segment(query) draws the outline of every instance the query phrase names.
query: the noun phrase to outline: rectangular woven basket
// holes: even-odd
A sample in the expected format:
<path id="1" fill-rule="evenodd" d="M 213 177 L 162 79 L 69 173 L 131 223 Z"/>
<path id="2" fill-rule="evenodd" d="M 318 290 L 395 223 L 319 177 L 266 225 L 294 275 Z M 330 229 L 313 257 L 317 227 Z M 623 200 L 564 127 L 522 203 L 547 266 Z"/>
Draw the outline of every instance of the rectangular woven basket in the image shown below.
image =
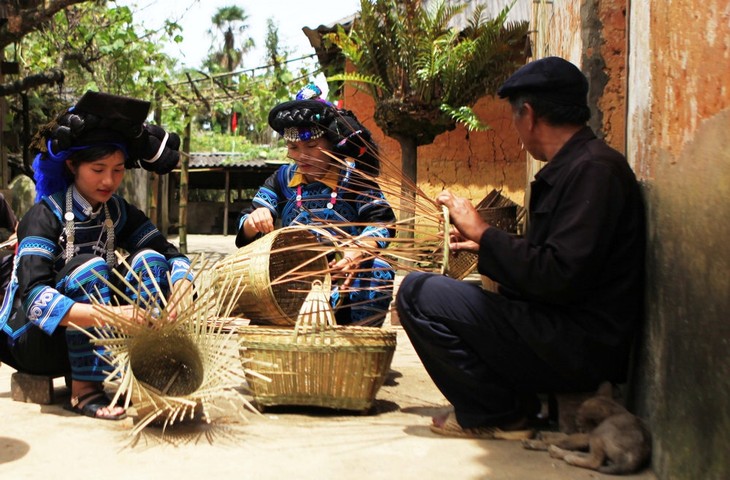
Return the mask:
<path id="1" fill-rule="evenodd" d="M 377 393 L 387 376 L 396 346 L 396 333 L 392 330 L 370 327 L 351 327 L 335 326 L 319 332 L 295 333 L 292 328 L 248 326 L 238 328 L 239 335 L 244 336 L 242 358 L 251 360 L 247 367 L 268 378 L 270 382 L 247 373 L 247 379 L 255 402 L 260 410 L 267 406 L 282 405 L 313 406 L 366 412 L 371 408 Z"/>
<path id="2" fill-rule="evenodd" d="M 247 368 L 255 371 L 258 375 L 247 373 L 247 380 L 258 409 L 274 405 L 291 405 L 314 406 L 365 412 L 370 409 L 377 393 L 387 376 L 396 346 L 396 334 L 393 330 L 370 327 L 348 326 L 336 326 L 329 300 L 329 281 L 321 282 L 315 280 L 302 306 L 294 328 L 259 326 L 248 326 L 237 329 L 243 337 L 241 353 Z"/>

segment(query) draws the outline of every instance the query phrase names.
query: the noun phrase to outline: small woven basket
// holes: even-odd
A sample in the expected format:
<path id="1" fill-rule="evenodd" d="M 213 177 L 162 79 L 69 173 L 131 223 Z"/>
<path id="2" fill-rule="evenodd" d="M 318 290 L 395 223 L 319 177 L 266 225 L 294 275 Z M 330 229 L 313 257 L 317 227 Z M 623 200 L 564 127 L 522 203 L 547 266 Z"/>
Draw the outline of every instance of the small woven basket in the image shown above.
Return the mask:
<path id="1" fill-rule="evenodd" d="M 507 198 L 502 196 L 498 191 L 494 190 L 479 202 L 476 208 L 482 218 L 492 226 L 511 233 L 516 233 L 518 220 L 518 205 L 514 203 Z M 476 268 L 478 260 L 478 255 L 472 252 L 462 251 L 455 252 L 445 251 L 445 255 L 448 255 L 448 259 L 445 263 L 444 273 L 452 278 L 463 279 L 468 275 Z M 446 241 L 448 241 L 448 233 L 445 232 Z"/>
<path id="2" fill-rule="evenodd" d="M 322 283 L 315 282 L 298 317 L 295 328 L 247 326 L 236 329 L 243 337 L 241 354 L 248 366 L 268 379 L 264 379 L 257 375 L 246 375 L 250 390 L 259 409 L 275 405 L 310 406 L 366 412 L 371 408 L 377 393 L 387 376 L 396 346 L 396 333 L 392 330 L 370 327 L 343 327 L 334 325 L 334 316 Z"/>
<path id="3" fill-rule="evenodd" d="M 304 229 L 285 229 L 274 231 L 241 248 L 215 265 L 213 286 L 227 292 L 229 297 L 236 295 L 239 296 L 230 315 L 242 315 L 257 323 L 287 326 L 293 326 L 314 280 L 324 281 L 328 268 L 326 256 L 316 247 L 320 245 L 314 234 Z M 238 282 L 239 288 L 230 288 L 232 281 Z"/>

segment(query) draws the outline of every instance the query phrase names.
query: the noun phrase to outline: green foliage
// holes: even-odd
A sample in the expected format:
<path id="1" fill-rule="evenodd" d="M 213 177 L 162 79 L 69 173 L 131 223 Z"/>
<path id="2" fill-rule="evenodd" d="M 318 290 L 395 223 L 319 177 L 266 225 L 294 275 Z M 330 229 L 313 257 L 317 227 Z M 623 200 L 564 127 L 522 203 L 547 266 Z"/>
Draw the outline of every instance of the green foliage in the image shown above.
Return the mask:
<path id="1" fill-rule="evenodd" d="M 135 23 L 132 11 L 127 7 L 118 7 L 113 3 L 90 1 L 66 9 L 56 14 L 47 26 L 25 36 L 22 41 L 6 48 L 6 58 L 19 59 L 22 77 L 60 67 L 65 72 L 65 82 L 61 89 L 45 87 L 28 91 L 27 96 L 30 112 L 30 135 L 90 89 L 152 100 L 155 115 L 166 129 L 183 135 L 187 124 L 191 122 L 193 137 L 191 147 L 192 151 L 251 151 L 251 157 L 285 159 L 285 149 L 279 146 L 270 148 L 251 145 L 273 143 L 267 121 L 268 113 L 277 103 L 291 99 L 296 91 L 310 81 L 311 73 L 306 69 L 292 70 L 287 67 L 287 50 L 280 45 L 276 25 L 270 21 L 266 39 L 272 65 L 269 69 L 246 72 L 228 71 L 227 66 L 234 63 L 212 63 L 202 72 L 196 69 L 181 70 L 175 68 L 175 62 L 161 51 L 166 41 L 180 42 L 183 34 L 179 25 L 168 21 L 157 31 L 147 30 Z M 239 40 L 248 27 L 244 9 L 228 7 L 220 10 L 211 28 L 224 43 L 230 39 L 229 32 L 235 36 L 234 48 L 244 55 L 253 43 L 252 39 Z M 11 96 L 7 124 L 20 137 L 23 131 L 21 96 Z M 232 112 L 237 113 L 238 127 L 237 132 L 230 132 Z M 203 122 L 209 122 L 217 135 L 202 131 Z"/>
<path id="2" fill-rule="evenodd" d="M 265 159 L 275 161 L 285 161 L 287 157 L 287 148 L 283 145 L 277 145 L 273 146 L 250 143 L 245 137 L 239 136 L 234 136 L 212 132 L 205 132 L 201 131 L 193 134 L 191 142 L 191 151 L 196 152 L 232 152 L 236 153 L 239 159 L 249 160 L 258 159 Z"/>
<path id="3" fill-rule="evenodd" d="M 218 32 L 222 33 L 223 40 L 219 49 L 212 47 L 205 66 L 212 71 L 217 70 L 230 72 L 242 64 L 243 56 L 255 46 L 254 39 L 245 36 L 236 46 L 236 34 L 243 34 L 250 26 L 246 23 L 249 17 L 243 8 L 234 5 L 219 8 L 210 20 Z M 215 38 L 214 30 L 212 29 L 208 32 Z"/>
<path id="4" fill-rule="evenodd" d="M 138 33 L 133 25 L 132 13 L 128 7 L 106 8 L 102 3 L 86 2 L 57 13 L 48 28 L 29 34 L 17 48 L 23 71 L 30 73 L 61 66 L 65 72 L 66 84 L 77 95 L 88 89 L 101 90 L 113 93 L 148 98 L 160 82 L 175 63 L 161 51 L 161 45 L 152 38 L 153 32 L 147 31 Z M 177 32 L 180 28 L 172 22 L 165 25 L 167 33 Z"/>
<path id="5" fill-rule="evenodd" d="M 419 145 L 431 143 L 435 136 L 454 127 L 454 121 L 465 121 L 473 128 L 478 122 L 469 109 L 479 98 L 495 91 L 499 84 L 525 60 L 522 51 L 527 30 L 527 22 L 513 23 L 505 22 L 511 6 L 501 11 L 494 19 L 484 19 L 484 6 L 477 6 L 463 30 L 450 27 L 455 16 L 463 11 L 465 5 L 452 5 L 442 1 L 430 3 L 428 8 L 421 8 L 421 0 L 361 0 L 361 10 L 348 35 L 342 28 L 325 39 L 340 48 L 347 59 L 354 65 L 356 72 L 339 75 L 337 79 L 356 83 L 373 97 L 376 103 L 375 122 L 389 136 L 414 138 Z"/>
<path id="6" fill-rule="evenodd" d="M 358 72 L 345 72 L 345 73 L 333 75 L 328 78 L 328 81 L 342 81 L 351 82 L 357 84 L 367 84 L 382 90 L 388 92 L 387 86 L 385 84 L 382 79 L 374 75 L 365 75 Z M 362 87 L 358 85 L 355 87 L 362 89 Z"/>
<path id="7" fill-rule="evenodd" d="M 462 124 L 470 131 L 483 131 L 490 130 L 491 127 L 481 122 L 472 109 L 468 107 L 464 106 L 455 109 L 445 104 L 441 104 L 441 110 L 457 122 Z"/>
<path id="8" fill-rule="evenodd" d="M 139 29 L 133 25 L 132 11 L 127 7 L 106 8 L 106 2 L 84 2 L 57 12 L 49 23 L 42 28 L 24 36 L 21 41 L 6 49 L 6 56 L 19 60 L 21 76 L 32 75 L 55 68 L 63 69 L 65 80 L 62 90 L 45 87 L 26 91 L 29 107 L 29 135 L 60 112 L 67 108 L 88 89 L 153 100 L 155 94 L 164 90 L 164 85 L 175 62 L 162 52 L 162 42 L 157 35 L 179 41 L 180 27 L 173 22 L 166 22 L 162 33 Z M 11 112 L 22 112 L 21 96 L 8 97 Z M 22 138 L 22 121 L 17 121 L 8 125 Z"/>

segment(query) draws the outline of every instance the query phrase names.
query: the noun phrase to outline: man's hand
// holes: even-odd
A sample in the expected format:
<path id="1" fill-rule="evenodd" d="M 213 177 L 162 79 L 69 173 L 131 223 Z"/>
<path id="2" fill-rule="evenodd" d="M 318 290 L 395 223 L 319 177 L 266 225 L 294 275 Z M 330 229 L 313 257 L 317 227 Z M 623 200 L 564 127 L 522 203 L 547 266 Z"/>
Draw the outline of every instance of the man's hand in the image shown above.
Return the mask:
<path id="1" fill-rule="evenodd" d="M 456 196 L 448 190 L 444 190 L 437 196 L 435 200 L 438 205 L 443 205 L 448 208 L 451 222 L 457 231 L 457 239 L 450 239 L 450 248 L 457 250 L 461 249 L 472 250 L 478 250 L 478 245 L 484 232 L 491 226 L 480 216 L 476 209 L 468 199 Z"/>
<path id="2" fill-rule="evenodd" d="M 478 243 L 474 241 L 464 238 L 461 234 L 456 228 L 452 226 L 450 233 L 449 244 L 450 249 L 454 252 L 463 251 L 467 251 L 477 253 L 480 247 Z"/>

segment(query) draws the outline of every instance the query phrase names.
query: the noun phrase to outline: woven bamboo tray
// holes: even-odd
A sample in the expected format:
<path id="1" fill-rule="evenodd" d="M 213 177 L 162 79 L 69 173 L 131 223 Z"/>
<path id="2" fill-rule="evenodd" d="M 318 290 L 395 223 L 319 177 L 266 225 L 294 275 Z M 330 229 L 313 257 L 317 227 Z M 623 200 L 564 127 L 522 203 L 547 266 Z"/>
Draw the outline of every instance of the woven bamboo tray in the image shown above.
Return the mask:
<path id="1" fill-rule="evenodd" d="M 295 328 L 257 326 L 238 327 L 237 331 L 243 336 L 241 354 L 247 366 L 258 374 L 267 377 L 270 382 L 257 375 L 247 374 L 247 380 L 258 409 L 276 405 L 310 406 L 366 412 L 371 408 L 377 393 L 387 376 L 396 346 L 396 334 L 393 330 L 370 327 L 344 327 L 334 325 L 334 316 L 321 284 L 316 281 L 297 319 Z M 319 296 L 316 308 L 306 308 L 312 304 L 312 293 Z"/>
<path id="2" fill-rule="evenodd" d="M 322 281 L 326 278 L 327 260 L 323 253 L 316 248 L 319 243 L 313 233 L 303 229 L 288 229 L 284 228 L 272 232 L 241 248 L 215 265 L 213 286 L 227 292 L 229 296 L 239 295 L 231 316 L 245 316 L 258 324 L 293 326 L 313 281 Z M 240 278 L 239 289 L 228 288 L 233 279 L 237 282 Z"/>

